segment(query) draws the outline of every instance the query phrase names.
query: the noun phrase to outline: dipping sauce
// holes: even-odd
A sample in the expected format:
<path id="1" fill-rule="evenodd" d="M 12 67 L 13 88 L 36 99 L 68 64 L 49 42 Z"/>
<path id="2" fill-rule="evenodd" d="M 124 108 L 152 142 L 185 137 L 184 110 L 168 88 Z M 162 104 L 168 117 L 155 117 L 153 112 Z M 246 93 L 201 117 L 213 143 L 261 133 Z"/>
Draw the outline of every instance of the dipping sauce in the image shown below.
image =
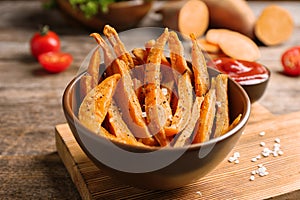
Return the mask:
<path id="1" fill-rule="evenodd" d="M 234 80 L 240 84 L 243 85 L 250 85 L 260 83 L 264 81 L 269 78 L 269 73 L 267 69 L 262 65 L 258 63 L 254 62 L 238 60 L 236 60 L 232 58 L 222 57 L 223 58 L 218 58 L 213 60 L 213 62 L 215 66 L 212 67 L 214 67 L 222 73 L 227 74 Z"/>

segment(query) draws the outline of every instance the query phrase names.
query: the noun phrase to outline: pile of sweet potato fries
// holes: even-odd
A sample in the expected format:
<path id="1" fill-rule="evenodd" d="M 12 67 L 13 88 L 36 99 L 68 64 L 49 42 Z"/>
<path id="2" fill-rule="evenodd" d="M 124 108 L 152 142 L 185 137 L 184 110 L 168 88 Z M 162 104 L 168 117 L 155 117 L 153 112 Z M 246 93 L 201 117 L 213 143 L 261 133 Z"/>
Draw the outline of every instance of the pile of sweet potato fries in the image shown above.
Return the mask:
<path id="1" fill-rule="evenodd" d="M 112 140 L 132 145 L 145 146 L 171 146 L 178 147 L 194 143 L 201 143 L 207 141 L 211 138 L 221 136 L 238 123 L 241 114 L 230 125 L 227 90 L 228 76 L 220 73 L 217 77 L 210 78 L 204 56 L 193 34 L 189 35 L 193 46 L 191 50 L 192 59 L 191 63 L 187 62 L 184 55 L 184 48 L 176 33 L 165 28 L 162 34 L 155 40 L 145 41 L 145 47 L 132 49 L 129 53 L 113 27 L 106 25 L 103 32 L 107 40 L 103 39 L 99 33 L 90 34 L 98 42 L 98 47 L 93 53 L 86 73 L 80 78 L 80 92 L 82 99 L 78 115 L 80 122 L 92 131 Z M 103 60 L 104 64 L 101 64 L 99 49 L 100 47 L 104 56 Z M 168 43 L 169 55 L 165 55 L 164 48 Z M 105 71 L 101 75 L 99 71 Z"/>

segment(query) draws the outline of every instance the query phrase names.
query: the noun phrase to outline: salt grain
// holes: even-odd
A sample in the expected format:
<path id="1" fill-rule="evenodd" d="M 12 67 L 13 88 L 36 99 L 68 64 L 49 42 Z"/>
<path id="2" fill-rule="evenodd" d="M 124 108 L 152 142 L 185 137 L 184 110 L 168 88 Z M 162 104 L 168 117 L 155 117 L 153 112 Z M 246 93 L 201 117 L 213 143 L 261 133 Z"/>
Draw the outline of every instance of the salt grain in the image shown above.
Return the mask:
<path id="1" fill-rule="evenodd" d="M 231 163 L 235 161 L 237 159 L 233 157 L 229 157 L 228 161 Z"/>
<path id="2" fill-rule="evenodd" d="M 165 94 L 165 97 L 168 93 L 168 90 L 166 88 L 162 88 L 161 90 L 164 96 Z"/>
<path id="3" fill-rule="evenodd" d="M 240 153 L 239 152 L 235 152 L 234 155 L 235 158 L 239 158 L 240 157 Z"/>
<path id="4" fill-rule="evenodd" d="M 260 136 L 264 136 L 266 134 L 265 131 L 263 131 L 259 133 Z"/>
<path id="5" fill-rule="evenodd" d="M 253 176 L 250 176 L 250 181 L 254 181 L 255 180 L 255 176 L 251 175 Z"/>
<path id="6" fill-rule="evenodd" d="M 277 139 L 276 137 L 275 142 L 279 144 L 280 143 L 280 139 L 278 137 Z"/>
<path id="7" fill-rule="evenodd" d="M 202 193 L 199 191 L 195 192 L 201 197 L 202 197 Z"/>
<path id="8" fill-rule="evenodd" d="M 231 158 L 230 156 L 228 160 L 230 163 L 235 162 L 233 163 L 238 164 L 239 163 L 239 159 L 238 158 L 240 157 L 240 153 L 239 152 L 235 152 Z"/>
<path id="9" fill-rule="evenodd" d="M 261 142 L 260 145 L 260 146 L 264 147 L 265 146 L 265 142 Z"/>

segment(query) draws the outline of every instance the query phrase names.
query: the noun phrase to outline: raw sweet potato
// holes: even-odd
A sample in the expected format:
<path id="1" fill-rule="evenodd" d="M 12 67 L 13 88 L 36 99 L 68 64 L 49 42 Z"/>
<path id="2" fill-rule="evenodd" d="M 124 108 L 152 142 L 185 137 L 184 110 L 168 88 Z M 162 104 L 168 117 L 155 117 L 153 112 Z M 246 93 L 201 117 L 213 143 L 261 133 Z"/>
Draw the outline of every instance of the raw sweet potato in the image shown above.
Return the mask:
<path id="1" fill-rule="evenodd" d="M 168 1 L 158 12 L 162 14 L 163 24 L 171 29 L 179 31 L 182 34 L 188 37 L 190 33 L 194 33 L 197 37 L 202 36 L 208 27 L 209 21 L 209 13 L 206 4 L 199 0 L 189 0 L 185 1 Z"/>
<path id="2" fill-rule="evenodd" d="M 210 24 L 209 22 L 211 28 L 221 28 L 233 30 L 243 34 L 251 38 L 254 38 L 254 34 L 253 31 L 256 18 L 253 12 L 248 4 L 246 0 L 203 0 L 207 6 L 209 11 L 209 18 Z"/>
<path id="3" fill-rule="evenodd" d="M 223 52 L 230 57 L 237 59 L 249 61 L 253 61 L 257 60 L 260 56 L 260 51 L 257 45 L 248 37 L 242 34 L 235 31 L 231 31 L 227 29 L 211 29 L 207 32 L 206 36 L 206 40 L 211 43 L 218 44 Z"/>
<path id="4" fill-rule="evenodd" d="M 257 20 L 254 28 L 256 37 L 263 43 L 268 46 L 281 44 L 282 43 L 288 40 L 292 34 L 294 28 L 294 24 L 293 19 L 289 12 L 283 8 L 276 5 L 269 5 L 263 10 Z"/>
<path id="5" fill-rule="evenodd" d="M 209 42 L 204 38 L 201 38 L 197 39 L 197 41 L 201 49 L 209 53 L 217 54 L 221 52 L 221 50 L 218 44 L 211 43 Z"/>

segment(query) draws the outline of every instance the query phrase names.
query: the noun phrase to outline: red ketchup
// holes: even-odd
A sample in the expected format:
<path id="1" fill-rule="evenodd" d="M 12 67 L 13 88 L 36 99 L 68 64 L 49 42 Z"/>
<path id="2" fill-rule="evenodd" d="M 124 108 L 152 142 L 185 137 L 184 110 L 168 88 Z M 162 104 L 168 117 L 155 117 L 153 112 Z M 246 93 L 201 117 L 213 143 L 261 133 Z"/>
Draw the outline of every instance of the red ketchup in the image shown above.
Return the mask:
<path id="1" fill-rule="evenodd" d="M 258 63 L 254 62 L 238 60 L 232 59 L 234 58 L 228 58 L 224 57 L 222 58 L 218 58 L 214 60 L 215 68 L 221 72 L 221 73 L 228 74 L 231 78 L 237 82 L 242 85 L 247 85 L 256 84 L 264 81 L 269 78 L 269 73 L 267 69 L 262 65 Z"/>

